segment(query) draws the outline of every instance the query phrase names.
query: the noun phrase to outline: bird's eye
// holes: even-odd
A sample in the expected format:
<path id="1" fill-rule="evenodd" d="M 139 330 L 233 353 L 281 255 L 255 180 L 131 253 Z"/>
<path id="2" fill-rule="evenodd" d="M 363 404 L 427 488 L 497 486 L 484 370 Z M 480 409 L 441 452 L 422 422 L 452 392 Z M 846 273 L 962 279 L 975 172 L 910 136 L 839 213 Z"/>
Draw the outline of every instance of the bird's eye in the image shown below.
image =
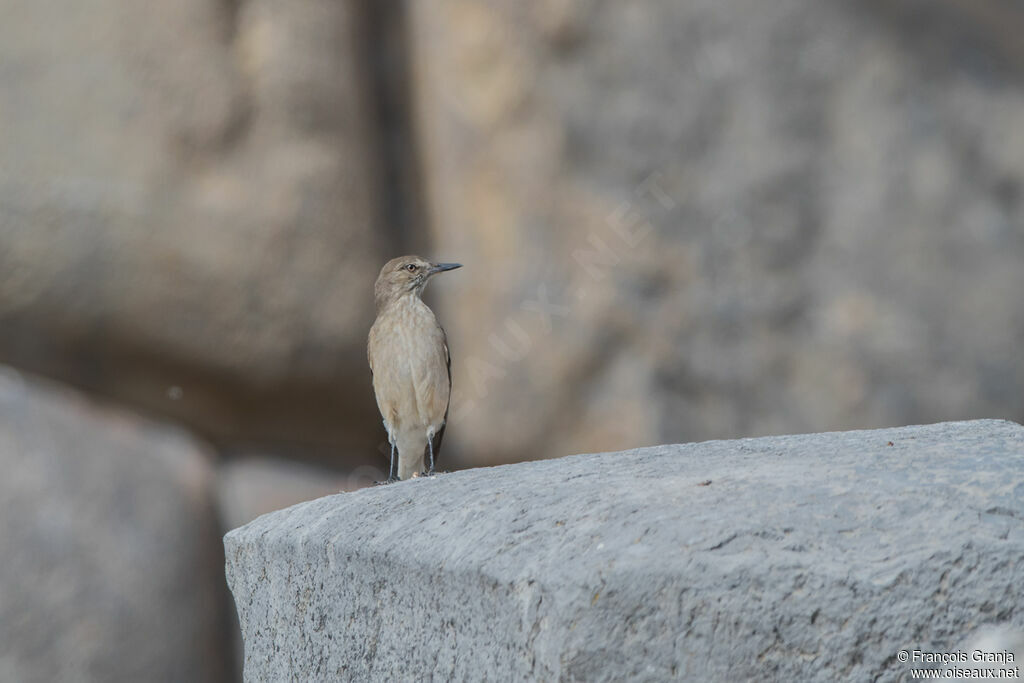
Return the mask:
<path id="1" fill-rule="evenodd" d="M 410 272 L 415 272 L 417 269 L 417 265 L 411 263 L 405 266 L 406 270 Z"/>

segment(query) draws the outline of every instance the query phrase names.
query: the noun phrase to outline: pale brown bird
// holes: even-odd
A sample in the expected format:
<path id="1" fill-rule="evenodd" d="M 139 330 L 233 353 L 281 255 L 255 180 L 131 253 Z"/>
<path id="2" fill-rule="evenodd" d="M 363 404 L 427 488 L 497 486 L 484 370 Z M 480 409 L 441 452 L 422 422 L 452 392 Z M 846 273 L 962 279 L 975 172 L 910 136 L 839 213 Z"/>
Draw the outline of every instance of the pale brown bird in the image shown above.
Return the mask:
<path id="1" fill-rule="evenodd" d="M 404 256 L 390 260 L 382 269 L 375 284 L 377 317 L 369 333 L 368 356 L 376 398 L 391 445 L 389 480 L 409 478 L 424 471 L 425 458 L 429 456 L 428 473 L 433 473 L 447 419 L 451 388 L 450 357 L 445 333 L 431 310 L 420 298 L 432 275 L 461 267 L 458 263 L 432 263 L 418 256 Z M 397 473 L 395 465 L 395 449 L 398 453 Z"/>

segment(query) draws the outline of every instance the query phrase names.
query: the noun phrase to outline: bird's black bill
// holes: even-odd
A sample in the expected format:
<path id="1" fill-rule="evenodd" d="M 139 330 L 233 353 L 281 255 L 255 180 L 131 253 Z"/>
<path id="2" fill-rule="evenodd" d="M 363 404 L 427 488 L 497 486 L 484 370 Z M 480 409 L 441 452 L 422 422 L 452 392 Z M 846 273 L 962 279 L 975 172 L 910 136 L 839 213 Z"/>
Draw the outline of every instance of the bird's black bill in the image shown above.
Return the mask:
<path id="1" fill-rule="evenodd" d="M 435 264 L 429 269 L 431 274 L 452 270 L 462 267 L 462 264 L 456 263 L 441 263 Z"/>

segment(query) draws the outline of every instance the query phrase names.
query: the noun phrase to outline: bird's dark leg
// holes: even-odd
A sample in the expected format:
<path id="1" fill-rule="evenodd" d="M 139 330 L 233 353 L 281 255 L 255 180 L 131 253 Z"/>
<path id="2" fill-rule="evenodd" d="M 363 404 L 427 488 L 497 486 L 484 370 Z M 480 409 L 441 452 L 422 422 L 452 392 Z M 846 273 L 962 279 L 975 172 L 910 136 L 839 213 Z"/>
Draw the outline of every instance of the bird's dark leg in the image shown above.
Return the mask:
<path id="1" fill-rule="evenodd" d="M 429 457 L 430 455 L 429 464 L 429 468 L 427 472 L 428 475 L 432 475 L 435 473 L 434 460 L 433 434 L 428 435 Z"/>
<path id="2" fill-rule="evenodd" d="M 397 481 L 397 478 L 395 468 L 395 453 L 396 447 L 394 441 L 391 441 L 390 463 L 388 481 L 389 483 Z"/>

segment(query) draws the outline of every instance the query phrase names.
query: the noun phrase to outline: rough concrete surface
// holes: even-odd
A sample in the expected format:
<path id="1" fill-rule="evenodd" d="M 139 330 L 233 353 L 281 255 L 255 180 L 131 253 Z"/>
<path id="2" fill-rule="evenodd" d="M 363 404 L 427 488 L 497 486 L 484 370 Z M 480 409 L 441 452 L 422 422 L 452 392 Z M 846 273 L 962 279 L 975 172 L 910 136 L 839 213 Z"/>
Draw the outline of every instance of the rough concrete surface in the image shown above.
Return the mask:
<path id="1" fill-rule="evenodd" d="M 460 472 L 332 496 L 260 517 L 225 536 L 228 579 L 238 607 L 246 648 L 245 675 L 247 681 L 406 680 L 898 680 L 909 672 L 897 659 L 899 649 L 952 649 L 984 623 L 1024 626 L 1024 427 L 1010 422 L 989 420 L 878 430 L 673 445 Z"/>

